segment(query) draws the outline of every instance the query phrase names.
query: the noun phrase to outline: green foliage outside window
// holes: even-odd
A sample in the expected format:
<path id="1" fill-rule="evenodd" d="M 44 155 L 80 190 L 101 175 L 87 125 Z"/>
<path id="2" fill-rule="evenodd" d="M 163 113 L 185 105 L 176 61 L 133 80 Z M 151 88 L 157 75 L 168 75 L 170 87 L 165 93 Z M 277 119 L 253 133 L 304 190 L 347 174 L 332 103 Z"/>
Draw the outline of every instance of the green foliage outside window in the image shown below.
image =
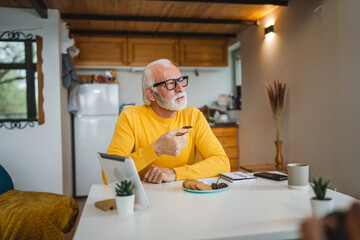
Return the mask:
<path id="1" fill-rule="evenodd" d="M 37 85 L 36 75 L 34 70 L 37 57 L 36 56 L 36 42 L 33 42 L 29 45 L 27 47 L 31 46 L 31 56 L 26 57 L 26 46 L 25 41 L 0 41 L 0 120 L 9 119 L 26 119 L 29 117 L 28 112 L 29 107 L 27 102 L 28 98 L 28 83 L 29 79 L 33 79 L 35 86 Z M 29 71 L 25 70 L 31 66 L 32 70 L 30 72 L 33 76 L 28 76 Z M 37 87 L 34 88 L 35 94 L 33 95 L 37 96 Z M 30 63 L 25 64 L 27 59 Z M 38 106 L 30 106 L 36 108 Z M 30 117 L 36 117 L 35 115 Z"/>

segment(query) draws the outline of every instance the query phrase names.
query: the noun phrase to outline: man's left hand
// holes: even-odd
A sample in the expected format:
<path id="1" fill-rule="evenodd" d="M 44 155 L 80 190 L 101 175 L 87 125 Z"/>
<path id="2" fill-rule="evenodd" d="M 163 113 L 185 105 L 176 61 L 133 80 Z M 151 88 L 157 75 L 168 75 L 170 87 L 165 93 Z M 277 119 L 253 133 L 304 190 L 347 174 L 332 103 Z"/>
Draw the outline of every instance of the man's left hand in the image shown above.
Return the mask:
<path id="1" fill-rule="evenodd" d="M 152 165 L 147 171 L 144 176 L 144 181 L 152 183 L 158 183 L 175 181 L 176 179 L 176 174 L 174 170 L 172 169 L 161 167 L 157 167 L 159 166 Z"/>

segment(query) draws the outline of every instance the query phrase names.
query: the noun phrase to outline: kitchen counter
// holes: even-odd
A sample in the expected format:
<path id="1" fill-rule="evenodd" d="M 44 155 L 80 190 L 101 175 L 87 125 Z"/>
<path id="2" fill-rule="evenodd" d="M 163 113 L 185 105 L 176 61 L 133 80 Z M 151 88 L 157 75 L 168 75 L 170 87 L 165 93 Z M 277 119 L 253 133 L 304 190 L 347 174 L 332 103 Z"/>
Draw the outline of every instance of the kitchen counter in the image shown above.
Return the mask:
<path id="1" fill-rule="evenodd" d="M 219 122 L 213 123 L 215 122 L 209 122 L 209 125 L 213 128 L 219 128 L 234 127 L 238 127 L 239 123 L 237 122 Z"/>

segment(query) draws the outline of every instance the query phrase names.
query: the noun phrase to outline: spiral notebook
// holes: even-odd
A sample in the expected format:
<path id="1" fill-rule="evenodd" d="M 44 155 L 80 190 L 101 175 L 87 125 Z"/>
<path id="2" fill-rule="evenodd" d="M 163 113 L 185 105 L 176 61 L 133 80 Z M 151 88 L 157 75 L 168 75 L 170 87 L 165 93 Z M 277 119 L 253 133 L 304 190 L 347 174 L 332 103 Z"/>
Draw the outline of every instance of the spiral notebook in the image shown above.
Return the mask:
<path id="1" fill-rule="evenodd" d="M 221 178 L 225 180 L 233 183 L 238 182 L 251 181 L 256 180 L 256 177 L 251 174 L 245 173 L 241 171 L 236 171 L 238 172 L 221 173 L 220 176 Z"/>

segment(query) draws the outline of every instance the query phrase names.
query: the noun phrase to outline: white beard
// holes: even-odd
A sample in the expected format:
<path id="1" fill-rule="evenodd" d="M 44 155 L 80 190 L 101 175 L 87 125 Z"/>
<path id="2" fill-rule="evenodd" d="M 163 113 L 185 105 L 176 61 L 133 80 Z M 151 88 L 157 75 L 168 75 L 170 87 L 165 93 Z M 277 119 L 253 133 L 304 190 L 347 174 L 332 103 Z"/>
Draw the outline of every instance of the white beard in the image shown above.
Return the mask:
<path id="1" fill-rule="evenodd" d="M 186 92 L 180 92 L 170 99 L 165 99 L 161 94 L 156 91 L 154 91 L 156 97 L 156 101 L 160 107 L 161 107 L 168 110 L 175 111 L 182 110 L 186 108 L 187 104 L 187 96 Z M 176 103 L 176 99 L 183 96 L 184 98 L 178 103 Z"/>

